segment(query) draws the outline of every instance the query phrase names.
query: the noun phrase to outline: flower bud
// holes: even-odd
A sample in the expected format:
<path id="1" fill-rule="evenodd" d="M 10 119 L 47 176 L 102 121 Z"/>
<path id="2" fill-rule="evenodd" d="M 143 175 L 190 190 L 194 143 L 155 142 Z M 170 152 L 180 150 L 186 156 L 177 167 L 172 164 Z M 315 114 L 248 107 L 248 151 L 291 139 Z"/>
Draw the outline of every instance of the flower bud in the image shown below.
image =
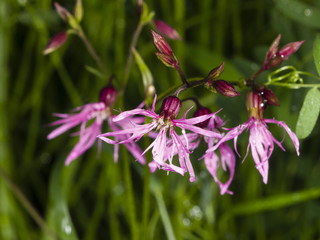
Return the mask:
<path id="1" fill-rule="evenodd" d="M 253 117 L 260 120 L 263 118 L 263 112 L 265 104 L 264 105 L 263 100 L 261 94 L 255 91 L 249 91 L 246 97 L 246 104 L 247 110 L 249 114 L 249 117 Z"/>
<path id="2" fill-rule="evenodd" d="M 176 30 L 164 22 L 165 21 L 159 20 L 154 20 L 154 23 L 156 30 L 166 37 L 170 39 L 176 40 L 180 40 L 182 39 Z"/>
<path id="3" fill-rule="evenodd" d="M 297 51 L 304 42 L 304 39 L 303 41 L 299 41 L 290 43 L 281 48 L 277 53 L 277 56 L 280 56 L 282 59 L 287 60 L 291 55 Z"/>
<path id="4" fill-rule="evenodd" d="M 115 88 L 109 85 L 101 89 L 99 96 L 99 101 L 104 103 L 107 106 L 111 107 L 114 103 L 116 99 L 117 92 Z"/>
<path id="5" fill-rule="evenodd" d="M 73 10 L 75 18 L 76 19 L 78 23 L 80 23 L 83 17 L 83 7 L 82 0 L 76 0 L 76 2 L 74 8 L 74 12 Z"/>
<path id="6" fill-rule="evenodd" d="M 268 104 L 266 105 L 271 105 L 280 106 L 279 102 L 277 97 L 272 90 L 268 88 L 263 85 L 259 87 L 258 92 L 262 95 L 264 103 Z"/>
<path id="7" fill-rule="evenodd" d="M 169 56 L 174 54 L 173 53 L 172 50 L 170 46 L 167 42 L 161 35 L 157 33 L 152 30 L 151 31 L 153 37 L 153 41 L 155 46 L 158 50 L 161 53 Z"/>
<path id="8" fill-rule="evenodd" d="M 207 78 L 211 80 L 217 79 L 222 73 L 224 70 L 224 61 L 221 65 L 211 70 L 208 75 Z"/>
<path id="9" fill-rule="evenodd" d="M 304 42 L 305 41 L 299 41 L 286 44 L 286 45 L 279 50 L 278 51 L 281 35 L 279 34 L 270 47 L 266 55 L 262 68 L 263 70 L 267 70 L 271 68 L 275 67 L 281 64 L 283 61 L 288 59 L 291 55 L 297 51 Z"/>
<path id="10" fill-rule="evenodd" d="M 54 51 L 63 45 L 67 39 L 67 33 L 65 31 L 57 34 L 50 40 L 43 52 L 44 55 L 46 55 Z"/>
<path id="11" fill-rule="evenodd" d="M 265 60 L 263 66 L 267 66 L 270 60 L 275 57 L 277 52 L 278 52 L 278 49 L 281 37 L 281 34 L 279 34 L 275 40 L 274 40 L 269 49 L 266 55 Z"/>
<path id="12" fill-rule="evenodd" d="M 69 16 L 72 14 L 69 11 L 56 2 L 55 1 L 54 5 L 58 14 L 61 18 L 63 20 L 66 22 L 68 22 Z"/>
<path id="13" fill-rule="evenodd" d="M 169 96 L 163 100 L 161 108 L 161 112 L 160 115 L 166 119 L 173 119 L 177 117 L 181 110 L 181 102 L 178 97 L 173 96 Z"/>
<path id="14" fill-rule="evenodd" d="M 205 115 L 212 113 L 213 112 L 209 111 L 211 110 L 205 107 L 198 107 L 194 114 L 194 117 L 197 117 Z M 208 126 L 209 120 L 208 118 L 206 121 L 198 123 L 197 126 L 202 128 L 206 128 Z"/>
<path id="15" fill-rule="evenodd" d="M 213 82 L 212 80 L 212 85 L 215 90 L 222 95 L 228 97 L 233 97 L 241 95 L 234 89 L 235 88 L 231 84 L 224 80 L 214 80 Z"/>
<path id="16" fill-rule="evenodd" d="M 157 52 L 158 53 L 155 53 L 157 57 L 162 63 L 168 67 L 177 68 L 179 68 L 179 63 L 175 56 L 171 57 L 173 56 L 168 56 L 168 55 Z"/>

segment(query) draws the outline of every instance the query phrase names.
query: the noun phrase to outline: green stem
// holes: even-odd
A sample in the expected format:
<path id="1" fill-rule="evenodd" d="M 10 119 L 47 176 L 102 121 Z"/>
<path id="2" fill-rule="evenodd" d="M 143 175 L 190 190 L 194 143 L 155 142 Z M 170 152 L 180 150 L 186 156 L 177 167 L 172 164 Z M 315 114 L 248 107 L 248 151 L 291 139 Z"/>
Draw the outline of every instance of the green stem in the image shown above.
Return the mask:
<path id="1" fill-rule="evenodd" d="M 123 95 L 124 93 L 125 88 L 127 84 L 131 68 L 133 55 L 133 49 L 137 48 L 136 47 L 137 42 L 144 24 L 140 21 L 139 22 L 135 31 L 130 45 L 128 57 L 126 63 L 123 77 L 121 85 L 121 89 L 119 92 L 119 94 Z"/>
<path id="2" fill-rule="evenodd" d="M 126 149 L 122 148 L 124 166 L 124 178 L 126 186 L 127 200 L 127 204 L 129 215 L 129 219 L 131 234 L 132 235 L 131 239 L 136 240 L 140 239 L 139 238 L 138 234 L 138 230 L 136 218 L 136 212 L 134 200 L 133 188 L 132 183 L 132 179 L 130 167 L 130 163 L 128 153 Z"/>
<path id="3" fill-rule="evenodd" d="M 55 240 L 57 240 L 57 238 L 47 225 L 46 223 L 36 210 L 28 200 L 19 188 L 10 178 L 4 170 L 0 166 L 0 174 L 1 176 L 7 184 L 7 185 L 26 210 L 40 227 L 48 234 L 48 236 Z"/>
<path id="4" fill-rule="evenodd" d="M 162 221 L 167 237 L 168 240 L 174 240 L 176 239 L 174 233 L 172 225 L 166 207 L 161 191 L 159 189 L 154 191 L 154 195 L 156 199 Z"/>
<path id="5" fill-rule="evenodd" d="M 265 85 L 270 85 L 286 87 L 295 89 L 304 88 L 320 88 L 320 84 L 304 84 L 288 83 L 282 83 L 272 82 L 268 82 L 270 83 L 265 83 Z"/>
<path id="6" fill-rule="evenodd" d="M 104 73 L 106 75 L 107 75 L 107 71 L 101 59 L 95 51 L 93 47 L 87 37 L 82 29 L 79 29 L 77 32 L 78 36 L 81 38 L 85 45 L 87 49 L 93 58 L 96 62 L 99 67 Z"/>

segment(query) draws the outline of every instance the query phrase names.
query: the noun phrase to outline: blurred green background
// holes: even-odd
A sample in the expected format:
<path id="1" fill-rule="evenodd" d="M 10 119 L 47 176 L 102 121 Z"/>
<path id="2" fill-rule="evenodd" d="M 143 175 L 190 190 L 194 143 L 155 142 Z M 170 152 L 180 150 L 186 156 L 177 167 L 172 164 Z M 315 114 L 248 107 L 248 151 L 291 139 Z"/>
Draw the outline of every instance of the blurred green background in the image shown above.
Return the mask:
<path id="1" fill-rule="evenodd" d="M 102 154 L 97 158 L 97 144 L 66 168 L 63 163 L 66 157 L 78 139 L 65 134 L 49 141 L 45 138 L 52 129 L 47 124 L 55 120 L 51 113 L 58 112 L 68 112 L 77 106 L 97 101 L 100 88 L 107 84 L 107 79 L 98 78 L 87 71 L 84 66 L 97 67 L 78 36 L 69 36 L 67 43 L 56 52 L 48 56 L 43 56 L 42 52 L 50 38 L 57 33 L 67 29 L 67 25 L 58 17 L 51 0 L 0 0 L 0 7 L 0 239 L 175 239 L 304 239 L 320 239 L 320 163 L 319 154 L 320 136 L 318 123 L 309 138 L 301 140 L 300 157 L 297 157 L 289 136 L 284 141 L 285 153 L 277 147 L 270 159 L 269 182 L 264 185 L 250 154 L 243 164 L 238 157 L 234 180 L 230 187 L 234 195 L 220 195 L 218 187 L 199 158 L 204 149 L 198 150 L 191 156 L 197 177 L 197 182 L 190 183 L 187 176 L 159 171 L 151 175 L 128 154 L 123 151 L 117 164 L 113 163 L 113 146 L 102 144 Z M 164 20 L 176 29 L 182 37 L 183 41 L 169 41 L 187 77 L 204 77 L 211 70 L 225 61 L 225 71 L 221 78 L 234 81 L 248 77 L 262 64 L 267 49 L 278 33 L 282 34 L 281 45 L 294 41 L 306 40 L 300 50 L 285 63 L 317 75 L 313 60 L 313 43 L 316 35 L 320 30 L 320 2 L 316 0 L 218 0 L 172 0 L 157 1 L 145 0 L 150 10 L 155 11 L 155 18 Z M 116 75 L 115 85 L 118 89 L 123 75 L 131 39 L 138 22 L 136 2 L 121 0 L 83 0 L 84 10 L 83 29 L 105 64 L 108 73 Z M 200 87 L 184 92 L 181 97 L 196 96 L 202 104 L 214 111 L 223 108 L 219 115 L 227 121 L 226 127 L 233 127 L 247 120 L 244 102 L 245 92 L 241 92 L 241 96 L 233 99 L 220 97 Z M 178 74 L 157 60 L 150 32 L 151 26 L 147 25 L 143 29 L 136 48 L 152 72 L 156 89 L 158 94 L 180 81 Z M 278 96 L 281 107 L 269 107 L 265 113 L 266 117 L 285 121 L 293 131 L 306 91 L 299 89 L 272 88 Z M 145 98 L 138 66 L 133 62 L 123 101 L 125 110 L 134 108 Z M 240 137 L 238 144 L 240 153 L 244 155 L 248 141 L 247 135 Z M 58 3 L 72 11 L 74 0 L 62 0 Z M 281 139 L 284 133 L 276 127 L 271 127 L 271 131 L 277 139 Z M 264 83 L 268 74 L 264 74 L 258 80 Z M 140 141 L 143 149 L 149 142 Z M 119 109 L 121 100 L 117 102 L 114 108 Z"/>

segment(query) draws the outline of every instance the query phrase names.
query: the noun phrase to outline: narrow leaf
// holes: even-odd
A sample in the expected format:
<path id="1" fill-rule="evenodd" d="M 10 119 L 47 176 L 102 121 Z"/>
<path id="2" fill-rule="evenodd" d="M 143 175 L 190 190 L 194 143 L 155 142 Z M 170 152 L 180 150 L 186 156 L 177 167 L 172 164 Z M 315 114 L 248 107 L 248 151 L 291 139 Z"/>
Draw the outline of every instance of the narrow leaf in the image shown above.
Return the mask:
<path id="1" fill-rule="evenodd" d="M 152 103 L 153 95 L 154 97 L 155 89 L 153 83 L 153 77 L 151 72 L 147 66 L 138 52 L 134 49 L 133 48 L 133 53 L 137 64 L 141 73 L 144 87 L 146 99 L 146 104 L 149 105 L 149 103 Z"/>
<path id="2" fill-rule="evenodd" d="M 320 34 L 317 34 L 316 38 L 314 42 L 313 49 L 314 62 L 319 75 L 320 75 Z"/>
<path id="3" fill-rule="evenodd" d="M 65 197 L 62 190 L 62 184 L 61 173 L 64 166 L 64 159 L 61 159 L 56 165 L 52 173 L 50 181 L 49 194 L 49 203 L 47 215 L 47 222 L 51 230 L 57 235 L 59 239 L 64 240 L 77 240 L 78 238 L 75 231 L 68 209 Z M 47 235 L 42 238 L 45 240 L 50 239 Z"/>
<path id="4" fill-rule="evenodd" d="M 320 93 L 316 88 L 312 88 L 314 89 L 309 90 L 306 96 L 297 121 L 296 130 L 297 137 L 301 139 L 306 138 L 312 131 L 316 123 L 317 119 L 319 115 L 320 107 Z"/>

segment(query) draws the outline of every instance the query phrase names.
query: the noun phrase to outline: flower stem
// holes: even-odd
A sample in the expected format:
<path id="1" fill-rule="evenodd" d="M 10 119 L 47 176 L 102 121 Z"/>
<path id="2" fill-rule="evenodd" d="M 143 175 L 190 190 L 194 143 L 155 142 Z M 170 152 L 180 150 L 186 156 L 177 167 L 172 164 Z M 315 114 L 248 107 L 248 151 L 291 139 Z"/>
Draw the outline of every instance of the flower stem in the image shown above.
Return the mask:
<path id="1" fill-rule="evenodd" d="M 0 174 L 1 176 L 7 184 L 13 193 L 31 216 L 34 220 L 48 235 L 51 239 L 56 240 L 58 240 L 56 236 L 47 225 L 45 221 L 39 214 L 22 192 L 19 188 L 10 178 L 4 170 L 0 166 Z"/>
<path id="2" fill-rule="evenodd" d="M 77 31 L 79 37 L 81 38 L 85 45 L 87 49 L 91 55 L 105 75 L 107 75 L 107 71 L 101 59 L 95 51 L 87 37 L 82 29 L 79 29 L 78 32 Z"/>
<path id="3" fill-rule="evenodd" d="M 137 42 L 141 32 L 142 28 L 144 24 L 139 20 L 139 22 L 136 28 L 130 45 L 128 57 L 126 63 L 123 77 L 121 85 L 121 89 L 119 92 L 119 94 L 123 94 L 128 81 L 129 76 L 131 68 L 133 55 L 133 49 L 135 49 Z"/>
<path id="4" fill-rule="evenodd" d="M 158 189 L 154 191 L 154 195 L 156 199 L 162 221 L 167 237 L 167 239 L 171 240 L 175 240 L 176 239 L 174 233 L 172 225 L 166 207 L 161 190 Z"/>
<path id="5" fill-rule="evenodd" d="M 136 213 L 134 199 L 133 189 L 132 182 L 132 178 L 131 174 L 129 157 L 127 151 L 123 148 L 122 148 L 124 167 L 124 178 L 126 187 L 127 199 L 128 214 L 131 233 L 132 239 L 134 240 L 138 240 L 139 238 L 138 234 L 138 230 L 136 218 Z"/>

